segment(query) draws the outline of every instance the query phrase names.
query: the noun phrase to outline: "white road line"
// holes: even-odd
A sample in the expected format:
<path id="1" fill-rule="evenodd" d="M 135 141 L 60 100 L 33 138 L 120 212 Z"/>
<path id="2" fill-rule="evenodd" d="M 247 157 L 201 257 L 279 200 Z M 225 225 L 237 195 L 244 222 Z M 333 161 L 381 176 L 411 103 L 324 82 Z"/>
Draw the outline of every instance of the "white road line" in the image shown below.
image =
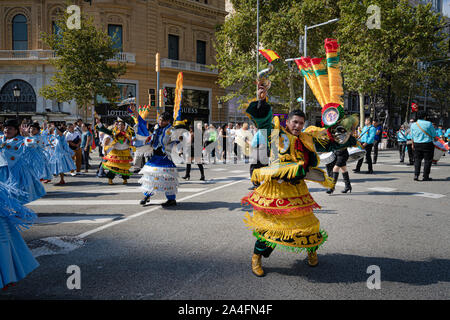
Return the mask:
<path id="1" fill-rule="evenodd" d="M 121 216 L 121 215 L 110 216 L 106 217 L 101 215 L 84 215 L 80 216 L 59 216 L 39 217 L 36 219 L 35 224 L 63 224 L 70 223 L 91 224 L 96 224 L 105 223 L 110 221 Z"/>
<path id="2" fill-rule="evenodd" d="M 222 168 L 216 168 L 212 169 L 209 170 L 213 171 L 226 171 L 226 169 Z"/>
<path id="3" fill-rule="evenodd" d="M 429 193 L 423 192 L 418 192 L 415 194 L 413 194 L 413 196 L 426 197 L 426 198 L 437 199 L 444 197 L 446 197 L 446 195 L 438 194 Z"/>
<path id="4" fill-rule="evenodd" d="M 116 225 L 130 220 L 138 217 L 145 214 L 152 212 L 161 208 L 162 207 L 158 206 L 132 215 L 127 217 L 127 218 L 120 220 L 113 221 L 107 224 L 86 232 L 79 235 L 78 238 L 84 238 L 88 236 Z M 209 189 L 199 193 L 185 197 L 181 199 L 177 200 L 177 202 L 181 202 L 207 193 L 213 192 L 244 181 L 245 180 L 238 180 L 215 188 Z"/>
<path id="5" fill-rule="evenodd" d="M 243 173 L 247 171 L 239 170 L 233 170 L 235 171 L 231 171 L 231 173 Z"/>
<path id="6" fill-rule="evenodd" d="M 80 199 L 76 200 L 39 200 L 32 202 L 26 205 L 33 206 L 88 206 L 111 205 L 139 205 L 139 200 L 89 200 Z M 164 200 L 152 200 L 153 203 L 159 204 L 166 201 Z"/>
<path id="7" fill-rule="evenodd" d="M 392 192 L 398 189 L 394 188 L 380 187 L 376 187 L 374 188 L 369 188 L 367 189 L 379 192 Z"/>
<path id="8" fill-rule="evenodd" d="M 115 188 L 107 189 L 92 189 L 76 190 L 66 191 L 62 192 L 67 194 L 74 193 L 88 193 L 86 194 L 93 193 L 101 194 L 128 193 L 141 193 L 139 187 L 131 187 L 129 188 L 121 188 L 113 189 Z M 204 190 L 207 188 L 180 188 L 179 187 L 178 192 L 199 192 Z M 59 192 L 60 190 L 56 191 Z"/>

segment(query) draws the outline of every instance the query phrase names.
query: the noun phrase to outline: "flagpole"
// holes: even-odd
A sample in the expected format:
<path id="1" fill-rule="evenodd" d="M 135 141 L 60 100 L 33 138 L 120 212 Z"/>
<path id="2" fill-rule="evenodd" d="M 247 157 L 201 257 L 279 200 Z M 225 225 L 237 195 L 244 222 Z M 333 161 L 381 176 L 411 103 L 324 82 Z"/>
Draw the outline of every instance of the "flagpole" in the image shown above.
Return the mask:
<path id="1" fill-rule="evenodd" d="M 258 80 L 259 68 L 259 0 L 257 0 L 257 46 L 256 51 L 257 65 L 256 72 L 257 78 Z M 258 100 L 258 96 L 256 93 L 256 97 Z M 257 93 L 257 90 L 256 91 Z"/>

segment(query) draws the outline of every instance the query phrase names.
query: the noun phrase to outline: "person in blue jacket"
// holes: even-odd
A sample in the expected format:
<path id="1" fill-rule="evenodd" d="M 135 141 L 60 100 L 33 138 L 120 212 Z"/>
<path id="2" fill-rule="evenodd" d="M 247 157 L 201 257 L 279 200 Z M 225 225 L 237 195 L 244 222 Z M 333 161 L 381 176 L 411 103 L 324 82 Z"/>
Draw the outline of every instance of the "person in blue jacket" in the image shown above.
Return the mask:
<path id="1" fill-rule="evenodd" d="M 414 180 L 418 181 L 421 169 L 422 160 L 424 160 L 423 181 L 430 181 L 433 179 L 429 177 L 434 153 L 434 146 L 433 141 L 435 140 L 436 134 L 435 128 L 431 122 L 426 120 L 426 112 L 422 110 L 418 112 L 418 120 L 411 125 L 411 134 L 413 142 L 413 146 L 415 157 L 415 167 Z"/>
<path id="2" fill-rule="evenodd" d="M 371 153 L 375 139 L 376 132 L 376 128 L 372 124 L 372 119 L 369 117 L 365 119 L 365 124 L 358 139 L 366 152 L 366 156 L 365 157 L 368 165 L 368 169 L 367 174 L 374 174 L 373 169 L 372 162 Z M 359 173 L 364 160 L 363 158 L 358 161 L 356 168 L 352 172 Z"/>
<path id="3" fill-rule="evenodd" d="M 402 124 L 398 132 L 397 133 L 397 140 L 399 148 L 400 158 L 400 163 L 404 163 L 405 153 L 407 145 L 407 135 L 406 130 L 405 130 L 403 125 Z"/>

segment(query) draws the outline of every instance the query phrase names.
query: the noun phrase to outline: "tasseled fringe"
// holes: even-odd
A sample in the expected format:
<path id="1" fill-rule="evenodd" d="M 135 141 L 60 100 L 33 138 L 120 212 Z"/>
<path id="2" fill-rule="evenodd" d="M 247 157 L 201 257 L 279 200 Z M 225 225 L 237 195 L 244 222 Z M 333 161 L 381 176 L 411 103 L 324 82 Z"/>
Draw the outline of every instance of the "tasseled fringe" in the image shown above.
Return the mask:
<path id="1" fill-rule="evenodd" d="M 129 171 L 127 172 L 120 172 L 117 170 L 116 169 L 105 166 L 105 165 L 106 164 L 102 163 L 103 168 L 106 170 L 108 170 L 115 174 L 120 175 L 130 176 L 134 174 L 130 172 Z"/>
<path id="2" fill-rule="evenodd" d="M 266 167 L 259 169 L 254 170 L 252 176 L 251 181 L 257 183 L 262 183 L 270 180 L 274 178 L 278 178 L 280 179 L 284 178 L 291 179 L 297 176 L 298 171 L 302 163 L 296 163 L 298 164 L 282 168 L 283 167 L 278 168 Z"/>
<path id="3" fill-rule="evenodd" d="M 289 252 L 298 253 L 305 252 L 305 251 L 309 252 L 313 252 L 317 250 L 327 241 L 328 237 L 328 235 L 325 230 L 319 230 L 319 231 L 322 236 L 322 241 L 319 245 L 312 247 L 306 248 L 308 247 L 293 247 L 280 244 L 271 242 L 260 235 L 258 232 L 254 231 L 253 234 L 259 241 L 263 242 L 268 246 L 274 249 L 276 248 L 276 249 Z"/>

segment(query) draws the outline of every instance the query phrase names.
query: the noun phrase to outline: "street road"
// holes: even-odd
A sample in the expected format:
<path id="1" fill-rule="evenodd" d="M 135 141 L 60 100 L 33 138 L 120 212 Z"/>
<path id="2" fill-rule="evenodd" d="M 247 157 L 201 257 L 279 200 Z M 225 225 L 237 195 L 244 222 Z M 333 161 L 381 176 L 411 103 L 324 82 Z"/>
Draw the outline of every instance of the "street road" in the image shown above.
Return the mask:
<path id="1" fill-rule="evenodd" d="M 322 207 L 316 214 L 330 238 L 318 252 L 319 264 L 315 269 L 306 265 L 306 254 L 296 254 L 276 250 L 269 259 L 262 259 L 267 276 L 258 279 L 251 272 L 251 257 L 255 239 L 242 220 L 247 209 L 240 206 L 240 199 L 249 192 L 249 164 L 228 165 L 218 164 L 206 165 L 206 182 L 199 181 L 200 173 L 194 164 L 190 181 L 181 180 L 176 208 L 164 209 L 158 204 L 166 200 L 158 195 L 145 207 L 138 204 L 142 196 L 138 189 L 139 175 L 135 174 L 126 186 L 116 177 L 116 185 L 108 186 L 106 178 L 96 178 L 94 168 L 87 174 L 66 178 L 67 185 L 60 187 L 48 184 L 46 197 L 27 205 L 39 215 L 38 223 L 22 234 L 41 266 L 15 286 L 0 294 L 0 299 L 212 299 L 218 300 L 246 299 L 450 299 L 450 293 L 450 200 L 450 156 L 446 155 L 431 171 L 432 182 L 413 182 L 413 167 L 398 163 L 398 151 L 380 151 L 374 175 L 350 173 L 353 193 L 341 194 L 343 183 L 341 174 L 335 193 L 329 197 L 320 185 L 308 182 L 311 194 Z M 79 266 L 81 289 L 68 289 L 67 280 L 71 275 L 65 271 L 72 265 Z M 373 273 L 369 266 L 378 266 L 380 271 L 380 289 L 369 289 L 366 282 Z M 184 165 L 179 165 L 179 175 L 184 175 Z M 365 163 L 361 170 L 368 170 Z"/>

